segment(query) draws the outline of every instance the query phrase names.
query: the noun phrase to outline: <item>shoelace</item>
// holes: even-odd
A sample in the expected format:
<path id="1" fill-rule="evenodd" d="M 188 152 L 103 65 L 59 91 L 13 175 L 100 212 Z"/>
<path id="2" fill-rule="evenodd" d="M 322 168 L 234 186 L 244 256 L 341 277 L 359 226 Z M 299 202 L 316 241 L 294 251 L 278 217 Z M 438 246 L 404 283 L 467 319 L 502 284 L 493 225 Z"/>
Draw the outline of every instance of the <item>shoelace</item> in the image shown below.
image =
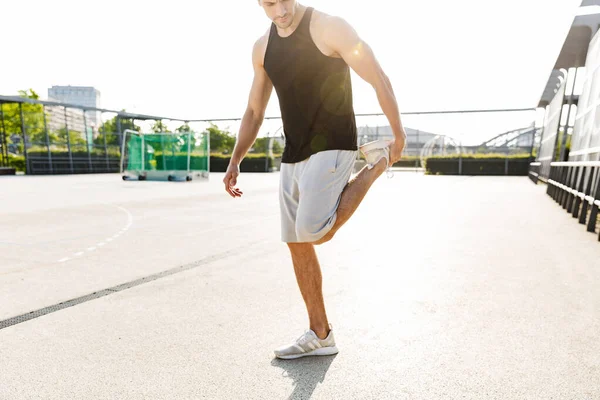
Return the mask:
<path id="1" fill-rule="evenodd" d="M 394 177 L 394 174 L 389 163 L 389 146 L 387 149 L 387 157 L 384 156 L 385 159 L 388 164 L 386 168 L 386 175 L 388 179 L 390 179 Z M 381 159 L 380 158 L 377 162 L 381 161 Z"/>
<path id="2" fill-rule="evenodd" d="M 389 164 L 386 170 L 386 174 L 388 179 L 390 179 L 394 177 L 394 173 L 391 169 L 391 165 L 390 167 Z"/>
<path id="3" fill-rule="evenodd" d="M 390 150 L 388 146 L 387 151 L 387 155 L 386 160 L 388 164 L 386 170 L 386 175 L 388 179 L 390 179 L 394 177 L 394 174 L 389 164 Z"/>
<path id="4" fill-rule="evenodd" d="M 307 330 L 299 337 L 298 338 L 296 341 L 298 344 L 302 344 L 308 342 L 309 340 L 309 330 Z"/>

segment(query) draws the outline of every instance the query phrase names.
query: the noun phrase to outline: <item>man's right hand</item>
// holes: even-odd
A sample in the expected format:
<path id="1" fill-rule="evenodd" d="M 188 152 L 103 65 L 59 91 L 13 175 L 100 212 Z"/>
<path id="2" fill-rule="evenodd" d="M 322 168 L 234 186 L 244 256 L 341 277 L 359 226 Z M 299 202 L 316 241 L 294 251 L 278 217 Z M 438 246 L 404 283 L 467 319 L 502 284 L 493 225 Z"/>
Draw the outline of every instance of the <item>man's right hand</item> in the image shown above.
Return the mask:
<path id="1" fill-rule="evenodd" d="M 243 193 L 235 186 L 237 183 L 237 178 L 240 173 L 239 166 L 235 164 L 230 163 L 227 169 L 226 174 L 223 180 L 225 186 L 225 190 L 234 198 L 241 197 Z"/>

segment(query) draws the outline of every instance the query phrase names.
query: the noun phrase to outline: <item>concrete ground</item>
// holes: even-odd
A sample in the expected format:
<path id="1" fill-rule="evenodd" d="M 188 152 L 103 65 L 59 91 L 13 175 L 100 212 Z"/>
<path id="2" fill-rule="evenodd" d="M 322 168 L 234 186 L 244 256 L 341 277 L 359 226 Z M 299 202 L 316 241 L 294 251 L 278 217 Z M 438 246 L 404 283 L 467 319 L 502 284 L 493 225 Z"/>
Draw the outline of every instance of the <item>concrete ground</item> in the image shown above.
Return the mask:
<path id="1" fill-rule="evenodd" d="M 332 242 L 318 248 L 323 272 L 326 307 L 341 352 L 336 356 L 285 361 L 273 359 L 273 349 L 300 336 L 308 323 L 286 246 L 279 241 L 278 174 L 242 174 L 238 184 L 245 193 L 242 199 L 229 199 L 222 187 L 222 174 L 213 174 L 209 182 L 123 182 L 118 175 L 30 177 L 1 177 L 0 182 L 0 322 L 41 309 L 44 315 L 0 328 L 0 399 L 547 399 L 600 399 L 600 242 L 526 177 L 445 177 L 398 171 L 393 179 L 379 178 L 355 215 Z M 103 297 L 82 299 L 70 308 L 59 304 L 94 293 L 104 293 Z"/>

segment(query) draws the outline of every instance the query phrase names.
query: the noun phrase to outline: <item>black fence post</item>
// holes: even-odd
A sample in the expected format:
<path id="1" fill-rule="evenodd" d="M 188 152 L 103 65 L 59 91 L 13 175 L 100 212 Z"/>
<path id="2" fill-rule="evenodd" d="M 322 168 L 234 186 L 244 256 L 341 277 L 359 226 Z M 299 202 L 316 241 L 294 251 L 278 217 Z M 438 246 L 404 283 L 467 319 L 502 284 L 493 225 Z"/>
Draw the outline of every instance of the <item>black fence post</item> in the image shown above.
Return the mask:
<path id="1" fill-rule="evenodd" d="M 87 110 L 83 109 L 83 114 L 84 130 L 84 134 L 86 139 L 86 143 L 88 158 L 88 163 L 89 173 L 93 172 L 91 156 L 90 145 L 88 133 L 87 128 L 87 124 L 86 111 Z"/>
<path id="2" fill-rule="evenodd" d="M 1 166 L 8 167 L 8 142 L 6 136 L 5 124 L 4 117 L 3 107 L 3 103 L 0 103 L 0 118 L 2 130 L 1 132 L 0 141 L 1 152 L 0 154 L 2 159 Z"/>
<path id="3" fill-rule="evenodd" d="M 116 120 L 117 124 L 118 136 L 118 142 L 117 140 L 118 145 L 119 155 L 119 160 L 121 157 L 121 150 L 123 142 L 123 136 L 122 129 L 121 120 L 118 115 Z M 108 171 L 106 172 L 110 172 L 112 171 Z"/>
<path id="4" fill-rule="evenodd" d="M 107 133 L 105 129 L 103 129 L 103 132 L 102 132 L 104 144 L 105 156 L 106 168 L 106 172 L 109 172 L 109 161 L 107 143 L 107 139 L 106 137 Z"/>
<path id="5" fill-rule="evenodd" d="M 26 128 L 24 119 L 24 115 L 22 107 L 22 103 L 19 103 L 20 116 L 21 122 L 21 128 L 23 139 L 24 156 L 25 160 L 25 169 L 26 169 L 25 173 L 28 174 L 30 169 L 29 166 L 29 162 L 27 154 L 27 149 Z"/>
<path id="6" fill-rule="evenodd" d="M 53 167 L 52 156 L 51 147 L 47 125 L 47 121 L 46 114 L 45 105 L 42 105 L 43 116 L 44 122 L 44 128 L 46 140 L 47 149 L 48 157 L 48 162 L 49 166 L 50 174 L 53 174 Z"/>
<path id="7" fill-rule="evenodd" d="M 72 152 L 70 144 L 70 137 L 68 125 L 67 107 L 65 105 L 64 110 L 65 126 L 67 141 L 67 145 L 69 158 L 70 170 L 73 175 L 74 172 L 74 167 L 73 163 Z"/>

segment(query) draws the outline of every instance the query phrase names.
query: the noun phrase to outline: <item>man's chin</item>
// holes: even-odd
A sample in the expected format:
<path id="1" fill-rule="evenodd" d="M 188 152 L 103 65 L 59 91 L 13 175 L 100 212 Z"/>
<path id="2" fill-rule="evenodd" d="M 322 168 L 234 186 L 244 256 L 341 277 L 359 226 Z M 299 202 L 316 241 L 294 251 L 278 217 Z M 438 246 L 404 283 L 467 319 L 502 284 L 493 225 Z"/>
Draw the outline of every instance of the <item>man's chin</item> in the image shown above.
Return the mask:
<path id="1" fill-rule="evenodd" d="M 289 28 L 292 24 L 293 20 L 291 17 L 288 22 L 282 23 L 277 21 L 276 23 L 275 21 L 276 26 L 281 29 L 285 29 Z"/>

